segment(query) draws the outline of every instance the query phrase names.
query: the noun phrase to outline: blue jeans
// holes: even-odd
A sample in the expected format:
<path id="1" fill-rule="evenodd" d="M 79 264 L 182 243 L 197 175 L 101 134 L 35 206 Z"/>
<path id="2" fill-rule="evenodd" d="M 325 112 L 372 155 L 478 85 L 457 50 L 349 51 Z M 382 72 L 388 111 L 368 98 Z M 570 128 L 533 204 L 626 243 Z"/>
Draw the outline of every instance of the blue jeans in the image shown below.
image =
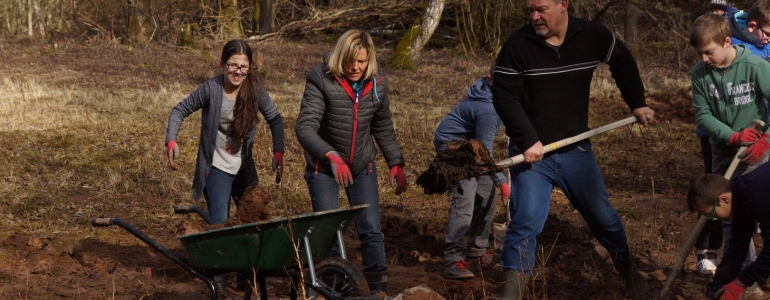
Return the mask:
<path id="1" fill-rule="evenodd" d="M 598 164 L 591 150 L 591 141 L 583 141 L 574 148 L 562 153 L 546 154 L 543 160 L 532 164 L 523 163 L 510 168 L 510 175 L 512 179 L 510 208 L 511 217 L 501 257 L 501 267 L 527 273 L 535 267 L 536 248 L 537 236 L 541 233 L 548 214 L 552 188 L 556 186 L 560 187 L 574 208 L 577 209 L 600 244 L 606 248 L 614 259 L 629 259 L 630 253 L 625 231 L 621 219 L 608 201 L 608 196 Z M 522 153 L 512 145 L 508 152 L 512 156 Z"/>
<path id="2" fill-rule="evenodd" d="M 214 224 L 224 223 L 229 216 L 231 191 L 232 193 L 235 176 L 227 173 L 214 167 L 211 167 L 203 192 L 205 197 L 209 215 L 211 218 Z"/>
<path id="3" fill-rule="evenodd" d="M 358 237 L 361 242 L 362 258 L 362 267 L 364 272 L 375 272 L 386 271 L 384 245 L 384 236 L 381 230 L 377 172 L 375 163 L 371 162 L 369 167 L 354 175 L 353 184 L 344 189 L 351 205 L 371 204 L 356 218 L 356 226 Z M 339 208 L 339 191 L 340 187 L 333 176 L 316 170 L 314 165 L 306 165 L 305 179 L 308 185 L 314 212 L 326 211 Z M 339 256 L 339 245 L 335 243 L 328 256 Z"/>

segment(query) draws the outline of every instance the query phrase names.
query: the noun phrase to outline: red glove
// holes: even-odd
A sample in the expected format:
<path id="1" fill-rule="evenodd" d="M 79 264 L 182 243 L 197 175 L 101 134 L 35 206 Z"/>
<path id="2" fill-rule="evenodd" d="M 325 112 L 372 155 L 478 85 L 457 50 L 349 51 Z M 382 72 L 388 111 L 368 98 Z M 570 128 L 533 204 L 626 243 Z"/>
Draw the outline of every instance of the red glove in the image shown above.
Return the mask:
<path id="1" fill-rule="evenodd" d="M 719 299 L 722 300 L 740 300 L 741 296 L 747 287 L 741 283 L 739 279 L 737 279 L 723 287 L 724 292 Z"/>
<path id="2" fill-rule="evenodd" d="M 390 186 L 395 188 L 396 195 L 399 195 L 405 191 L 407 187 L 407 183 L 405 175 L 403 170 L 403 166 L 399 165 L 395 165 L 390 168 L 390 174 L 389 178 Z"/>
<path id="3" fill-rule="evenodd" d="M 169 161 L 169 164 L 172 169 L 173 170 L 177 170 L 177 167 L 174 162 L 174 158 L 178 157 L 179 155 L 179 150 L 177 145 L 175 141 L 173 140 L 172 140 L 168 142 L 166 146 L 167 146 L 166 155 Z"/>
<path id="4" fill-rule="evenodd" d="M 742 130 L 733 134 L 728 142 L 732 146 L 746 146 L 750 145 L 758 140 L 762 137 L 762 133 L 753 128 L 746 128 Z"/>
<path id="5" fill-rule="evenodd" d="M 353 176 L 349 168 L 345 162 L 340 158 L 339 154 L 335 151 L 332 151 L 326 154 L 326 158 L 331 162 L 332 171 L 335 178 L 338 184 L 344 187 L 346 187 L 353 184 Z"/>
<path id="6" fill-rule="evenodd" d="M 766 133 L 761 139 L 750 146 L 740 155 L 741 161 L 747 162 L 751 164 L 755 164 L 759 163 L 767 151 L 770 147 L 770 145 L 768 142 L 768 137 L 769 137 Z"/>
<path id="7" fill-rule="evenodd" d="M 283 152 L 281 151 L 276 151 L 275 150 L 274 155 L 272 162 L 272 168 L 273 170 L 277 170 L 275 181 L 276 183 L 280 183 L 281 181 L 284 166 L 283 159 Z"/>
<path id="8" fill-rule="evenodd" d="M 501 201 L 505 202 L 506 200 L 510 198 L 511 191 L 509 186 L 507 183 L 503 183 L 500 185 L 501 195 Z"/>

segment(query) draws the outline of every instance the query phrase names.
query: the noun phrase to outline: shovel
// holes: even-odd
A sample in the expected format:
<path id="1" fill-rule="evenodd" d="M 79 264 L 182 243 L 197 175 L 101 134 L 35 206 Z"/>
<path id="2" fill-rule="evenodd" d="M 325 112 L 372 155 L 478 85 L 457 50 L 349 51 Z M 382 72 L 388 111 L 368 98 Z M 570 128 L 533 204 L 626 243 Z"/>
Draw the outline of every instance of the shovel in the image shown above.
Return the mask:
<path id="1" fill-rule="evenodd" d="M 544 146 L 544 154 L 578 142 L 604 132 L 636 122 L 636 118 L 632 116 L 585 132 L 581 134 L 554 142 Z M 508 221 L 505 223 L 493 223 L 492 228 L 494 235 L 495 249 L 502 250 L 503 243 L 510 219 L 510 209 L 508 209 Z M 518 164 L 524 162 L 524 154 L 520 154 L 515 156 L 496 162 L 496 166 L 501 169 L 507 168 Z M 505 206 L 509 207 L 510 198 Z M 649 120 L 652 117 L 648 115 L 645 117 Z"/>

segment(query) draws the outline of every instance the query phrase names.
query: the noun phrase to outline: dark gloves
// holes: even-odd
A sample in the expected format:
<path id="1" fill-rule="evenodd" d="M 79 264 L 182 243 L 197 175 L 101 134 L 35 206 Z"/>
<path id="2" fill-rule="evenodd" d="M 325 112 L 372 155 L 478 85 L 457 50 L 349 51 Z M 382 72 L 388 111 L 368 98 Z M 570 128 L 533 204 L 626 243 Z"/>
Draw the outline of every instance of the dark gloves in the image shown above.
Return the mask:
<path id="1" fill-rule="evenodd" d="M 276 151 L 275 150 L 274 155 L 272 162 L 272 170 L 277 171 L 275 181 L 276 183 L 280 183 L 281 181 L 284 166 L 283 157 L 283 152 L 281 151 Z"/>
<path id="2" fill-rule="evenodd" d="M 507 183 L 503 183 L 500 185 L 501 195 L 501 201 L 505 202 L 506 200 L 510 198 L 511 190 L 508 184 Z"/>
<path id="3" fill-rule="evenodd" d="M 770 143 L 768 141 L 768 134 L 764 134 L 760 140 L 752 144 L 740 155 L 741 160 L 748 163 L 752 164 L 756 164 L 760 162 L 762 158 L 770 147 Z"/>
<path id="4" fill-rule="evenodd" d="M 750 145 L 758 140 L 762 137 L 762 133 L 753 128 L 746 128 L 742 130 L 733 134 L 728 143 L 732 146 L 745 146 Z"/>
<path id="5" fill-rule="evenodd" d="M 332 151 L 326 154 L 326 158 L 331 162 L 332 171 L 335 178 L 338 184 L 344 187 L 346 187 L 353 184 L 353 176 L 349 168 L 345 162 L 340 158 L 339 154 L 335 151 Z"/>
<path id="6" fill-rule="evenodd" d="M 740 300 L 743 293 L 747 287 L 741 283 L 739 279 L 736 279 L 730 283 L 726 285 L 722 288 L 724 291 L 719 299 L 722 300 Z"/>
<path id="7" fill-rule="evenodd" d="M 395 165 L 390 168 L 390 174 L 389 178 L 390 186 L 395 188 L 396 195 L 399 195 L 405 191 L 407 187 L 407 183 L 405 175 L 403 170 L 403 166 L 399 165 Z"/>
<path id="8" fill-rule="evenodd" d="M 177 144 L 174 140 L 172 140 L 167 143 L 166 155 L 169 161 L 169 165 L 173 170 L 177 170 L 177 168 L 175 164 L 174 163 L 174 159 L 178 157 L 179 155 L 179 150 Z"/>

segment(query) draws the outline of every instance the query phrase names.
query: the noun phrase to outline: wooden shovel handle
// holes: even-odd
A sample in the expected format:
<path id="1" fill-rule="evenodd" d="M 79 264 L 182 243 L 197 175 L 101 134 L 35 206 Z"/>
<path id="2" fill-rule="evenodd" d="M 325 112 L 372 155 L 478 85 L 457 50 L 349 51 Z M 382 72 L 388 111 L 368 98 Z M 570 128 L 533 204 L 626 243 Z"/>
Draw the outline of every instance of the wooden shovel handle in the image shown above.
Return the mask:
<path id="1" fill-rule="evenodd" d="M 636 117 L 628 117 L 628 118 L 587 131 L 581 134 L 554 142 L 544 146 L 544 154 L 566 146 L 588 138 L 601 133 L 620 127 L 636 122 Z M 498 168 L 507 168 L 518 164 L 524 161 L 524 154 L 520 154 L 495 163 Z"/>

